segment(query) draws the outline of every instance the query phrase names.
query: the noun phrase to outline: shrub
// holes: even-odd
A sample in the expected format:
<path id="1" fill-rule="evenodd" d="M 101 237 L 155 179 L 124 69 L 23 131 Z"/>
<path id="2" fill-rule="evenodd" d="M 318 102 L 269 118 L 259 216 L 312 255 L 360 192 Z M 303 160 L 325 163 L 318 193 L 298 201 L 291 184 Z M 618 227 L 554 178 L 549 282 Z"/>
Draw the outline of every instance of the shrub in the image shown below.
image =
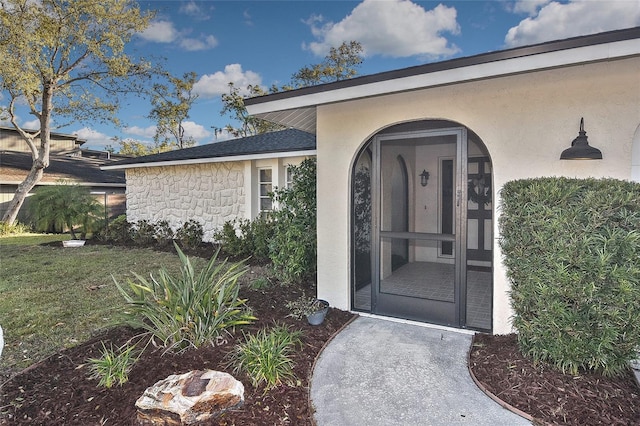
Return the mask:
<path id="1" fill-rule="evenodd" d="M 9 224 L 8 222 L 0 221 L 0 236 L 5 236 L 13 234 L 17 234 L 26 233 L 30 231 L 29 226 L 17 222 L 13 224 Z"/>
<path id="2" fill-rule="evenodd" d="M 180 243 L 183 248 L 194 249 L 201 245 L 204 233 L 202 225 L 198 222 L 192 219 L 183 224 L 183 226 L 177 230 L 176 234 L 176 238 Z"/>
<path id="3" fill-rule="evenodd" d="M 174 236 L 174 232 L 169 224 L 165 219 L 156 223 L 155 228 L 155 233 L 154 237 L 156 244 L 162 247 L 166 247 L 173 242 Z"/>
<path id="4" fill-rule="evenodd" d="M 220 244 L 223 251 L 227 254 L 233 256 L 247 256 L 247 251 L 245 241 L 239 236 L 235 225 L 238 220 L 234 220 L 230 221 L 226 221 L 223 225 L 222 228 L 214 233 L 215 240 Z"/>
<path id="5" fill-rule="evenodd" d="M 278 204 L 278 209 L 273 212 L 274 224 L 274 235 L 270 245 L 270 255 L 275 272 L 283 283 L 291 283 L 314 276 L 317 268 L 316 205 L 316 159 L 306 159 L 298 166 L 289 166 L 294 178 L 291 188 L 279 188 L 273 193 L 273 198 Z"/>
<path id="6" fill-rule="evenodd" d="M 74 227 L 81 226 L 81 239 L 86 238 L 86 234 L 98 228 L 100 223 L 104 218 L 104 208 L 91 194 L 89 189 L 75 184 L 63 183 L 49 186 L 45 186 L 38 188 L 30 199 L 29 210 L 29 215 L 37 230 L 43 231 L 63 232 L 68 229 L 72 239 L 77 239 Z"/>
<path id="7" fill-rule="evenodd" d="M 251 257 L 258 261 L 264 261 L 269 259 L 269 245 L 273 235 L 274 224 L 268 214 L 263 213 L 252 221 L 245 219 L 237 219 L 225 222 L 220 230 L 215 233 L 214 237 L 221 245 L 224 252 L 232 256 L 241 257 Z"/>
<path id="8" fill-rule="evenodd" d="M 132 240 L 132 224 L 127 221 L 126 215 L 121 215 L 116 218 L 110 221 L 101 237 L 105 241 L 109 242 L 122 243 L 126 243 Z"/>
<path id="9" fill-rule="evenodd" d="M 249 287 L 253 290 L 263 290 L 269 288 L 272 284 L 269 278 L 267 277 L 262 276 L 257 278 L 249 283 Z"/>
<path id="10" fill-rule="evenodd" d="M 131 227 L 132 233 L 132 238 L 135 244 L 139 246 L 146 247 L 152 245 L 155 241 L 156 229 L 153 224 L 146 220 L 139 220 Z"/>
<path id="11" fill-rule="evenodd" d="M 149 280 L 134 273 L 136 280 L 128 280 L 129 293 L 116 282 L 117 287 L 127 303 L 132 325 L 144 329 L 160 340 L 161 344 L 169 350 L 179 351 L 191 347 L 197 348 L 207 344 L 215 345 L 216 340 L 236 326 L 250 323 L 255 320 L 246 305 L 246 300 L 238 298 L 239 286 L 238 280 L 248 269 L 241 263 L 229 264 L 225 261 L 217 262 L 217 251 L 204 268 L 197 274 L 189 259 L 176 244 L 175 248 L 181 261 L 181 276 L 173 277 L 163 268 L 159 272 L 157 278 L 152 275 Z"/>
<path id="12" fill-rule="evenodd" d="M 543 178 L 508 182 L 502 190 L 502 213 L 500 218 L 501 244 L 508 276 L 512 284 L 510 295 L 514 311 L 513 325 L 517 329 L 520 349 L 535 360 L 551 363 L 564 372 L 575 374 L 581 369 L 595 370 L 607 375 L 616 375 L 626 370 L 640 345 L 640 184 L 609 179 L 589 179 Z"/>
<path id="13" fill-rule="evenodd" d="M 265 387 L 265 392 L 282 384 L 294 385 L 296 380 L 293 370 L 294 363 L 291 357 L 296 345 L 300 344 L 301 331 L 291 331 L 287 326 L 277 325 L 268 331 L 264 328 L 260 330 L 254 335 L 245 335 L 245 342 L 235 346 L 228 356 L 229 366 L 233 367 L 234 373 L 245 372 L 249 377 L 253 386 L 257 387 L 264 383 Z"/>
<path id="14" fill-rule="evenodd" d="M 253 240 L 253 257 L 259 261 L 264 261 L 270 259 L 270 243 L 273 238 L 275 229 L 275 224 L 270 214 L 264 212 L 251 222 L 250 229 L 250 234 Z"/>
<path id="15" fill-rule="evenodd" d="M 90 378 L 99 380 L 99 385 L 110 389 L 114 384 L 122 385 L 128 381 L 128 375 L 131 369 L 137 360 L 136 353 L 134 352 L 135 346 L 124 345 L 115 349 L 111 343 L 108 350 L 102 341 L 102 348 L 100 358 L 92 358 L 88 360 L 91 374 Z"/>

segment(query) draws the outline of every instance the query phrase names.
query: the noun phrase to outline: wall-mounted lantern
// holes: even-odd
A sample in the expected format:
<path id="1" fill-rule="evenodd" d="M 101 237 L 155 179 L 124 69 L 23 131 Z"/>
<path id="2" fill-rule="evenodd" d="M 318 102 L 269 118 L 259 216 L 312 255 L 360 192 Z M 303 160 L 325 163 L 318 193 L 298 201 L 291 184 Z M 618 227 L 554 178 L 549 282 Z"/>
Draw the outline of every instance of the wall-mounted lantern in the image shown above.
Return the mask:
<path id="1" fill-rule="evenodd" d="M 430 176 L 429 172 L 425 171 L 427 170 L 422 170 L 424 171 L 420 174 L 419 173 L 420 178 L 420 182 L 423 187 L 426 187 Z"/>
<path id="2" fill-rule="evenodd" d="M 560 158 L 562 160 L 578 160 L 601 159 L 603 158 L 600 150 L 596 148 L 589 146 L 586 134 L 584 130 L 584 119 L 581 117 L 579 135 L 572 142 L 571 147 L 563 151 Z"/>

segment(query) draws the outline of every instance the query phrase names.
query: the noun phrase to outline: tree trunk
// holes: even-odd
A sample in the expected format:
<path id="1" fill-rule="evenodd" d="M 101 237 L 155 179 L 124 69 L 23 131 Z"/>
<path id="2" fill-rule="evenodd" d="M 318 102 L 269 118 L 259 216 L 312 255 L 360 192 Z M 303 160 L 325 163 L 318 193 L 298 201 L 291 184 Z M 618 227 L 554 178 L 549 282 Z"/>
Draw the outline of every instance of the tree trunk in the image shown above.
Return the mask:
<path id="1" fill-rule="evenodd" d="M 42 112 L 38 114 L 40 121 L 40 147 L 36 148 L 30 141 L 26 141 L 32 152 L 33 163 L 31 168 L 24 181 L 19 184 L 13 198 L 9 204 L 8 208 L 3 217 L 2 221 L 10 225 L 15 223 L 18 213 L 29 193 L 33 188 L 42 178 L 44 174 L 44 169 L 49 166 L 50 150 L 50 120 L 53 107 L 53 96 L 55 87 L 53 83 L 49 82 L 44 85 L 42 96 Z M 26 140 L 27 136 L 23 130 L 12 119 L 13 124 Z"/>
<path id="2" fill-rule="evenodd" d="M 72 220 L 70 220 L 67 222 L 67 226 L 69 229 L 70 235 L 72 240 L 76 240 L 77 238 L 76 234 L 74 230 L 73 225 L 74 225 Z"/>
<path id="3" fill-rule="evenodd" d="M 19 184 L 13 198 L 9 204 L 8 208 L 3 217 L 2 221 L 11 225 L 15 223 L 18 213 L 24 202 L 28 194 L 32 189 L 41 179 L 44 173 L 44 166 L 37 166 L 38 161 L 34 161 L 31 170 L 23 182 Z"/>

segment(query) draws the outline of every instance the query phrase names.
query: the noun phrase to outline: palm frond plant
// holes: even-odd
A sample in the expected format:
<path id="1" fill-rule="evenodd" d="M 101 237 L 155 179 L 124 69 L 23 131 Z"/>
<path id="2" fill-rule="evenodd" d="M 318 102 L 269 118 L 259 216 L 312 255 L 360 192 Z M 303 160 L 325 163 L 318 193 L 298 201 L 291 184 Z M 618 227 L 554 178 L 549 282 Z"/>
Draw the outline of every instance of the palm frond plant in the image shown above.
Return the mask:
<path id="1" fill-rule="evenodd" d="M 116 282 L 117 287 L 126 301 L 131 325 L 147 331 L 168 350 L 181 351 L 190 347 L 197 348 L 207 344 L 215 345 L 217 340 L 222 338 L 237 326 L 246 325 L 256 320 L 244 299 L 239 298 L 240 285 L 238 279 L 247 271 L 247 267 L 241 262 L 229 264 L 226 260 L 218 261 L 218 250 L 201 271 L 196 272 L 188 257 L 174 244 L 181 262 L 181 276 L 172 276 L 163 267 L 156 276 L 151 275 L 149 279 L 134 273 L 135 280 L 128 280 L 128 290 Z"/>
<path id="2" fill-rule="evenodd" d="M 81 239 L 86 238 L 86 233 L 94 231 L 104 216 L 104 208 L 91 194 L 89 189 L 76 184 L 61 182 L 57 184 L 38 188 L 30 199 L 29 206 L 29 215 L 37 230 L 45 231 L 63 232 L 67 229 L 73 239 L 77 239 L 75 228 L 79 226 L 81 230 Z"/>

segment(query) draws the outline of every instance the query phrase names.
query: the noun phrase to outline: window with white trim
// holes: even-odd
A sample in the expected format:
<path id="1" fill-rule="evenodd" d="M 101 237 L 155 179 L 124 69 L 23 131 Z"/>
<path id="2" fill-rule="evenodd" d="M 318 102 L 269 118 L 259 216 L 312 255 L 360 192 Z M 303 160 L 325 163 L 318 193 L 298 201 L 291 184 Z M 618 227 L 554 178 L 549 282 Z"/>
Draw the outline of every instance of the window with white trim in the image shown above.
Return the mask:
<path id="1" fill-rule="evenodd" d="M 272 169 L 259 169 L 259 208 L 260 212 L 272 210 L 272 201 L 269 194 L 273 191 L 272 174 Z"/>
<path id="2" fill-rule="evenodd" d="M 291 188 L 293 184 L 294 176 L 294 174 L 292 169 L 289 164 L 286 167 L 286 184 L 285 182 L 286 188 Z"/>

